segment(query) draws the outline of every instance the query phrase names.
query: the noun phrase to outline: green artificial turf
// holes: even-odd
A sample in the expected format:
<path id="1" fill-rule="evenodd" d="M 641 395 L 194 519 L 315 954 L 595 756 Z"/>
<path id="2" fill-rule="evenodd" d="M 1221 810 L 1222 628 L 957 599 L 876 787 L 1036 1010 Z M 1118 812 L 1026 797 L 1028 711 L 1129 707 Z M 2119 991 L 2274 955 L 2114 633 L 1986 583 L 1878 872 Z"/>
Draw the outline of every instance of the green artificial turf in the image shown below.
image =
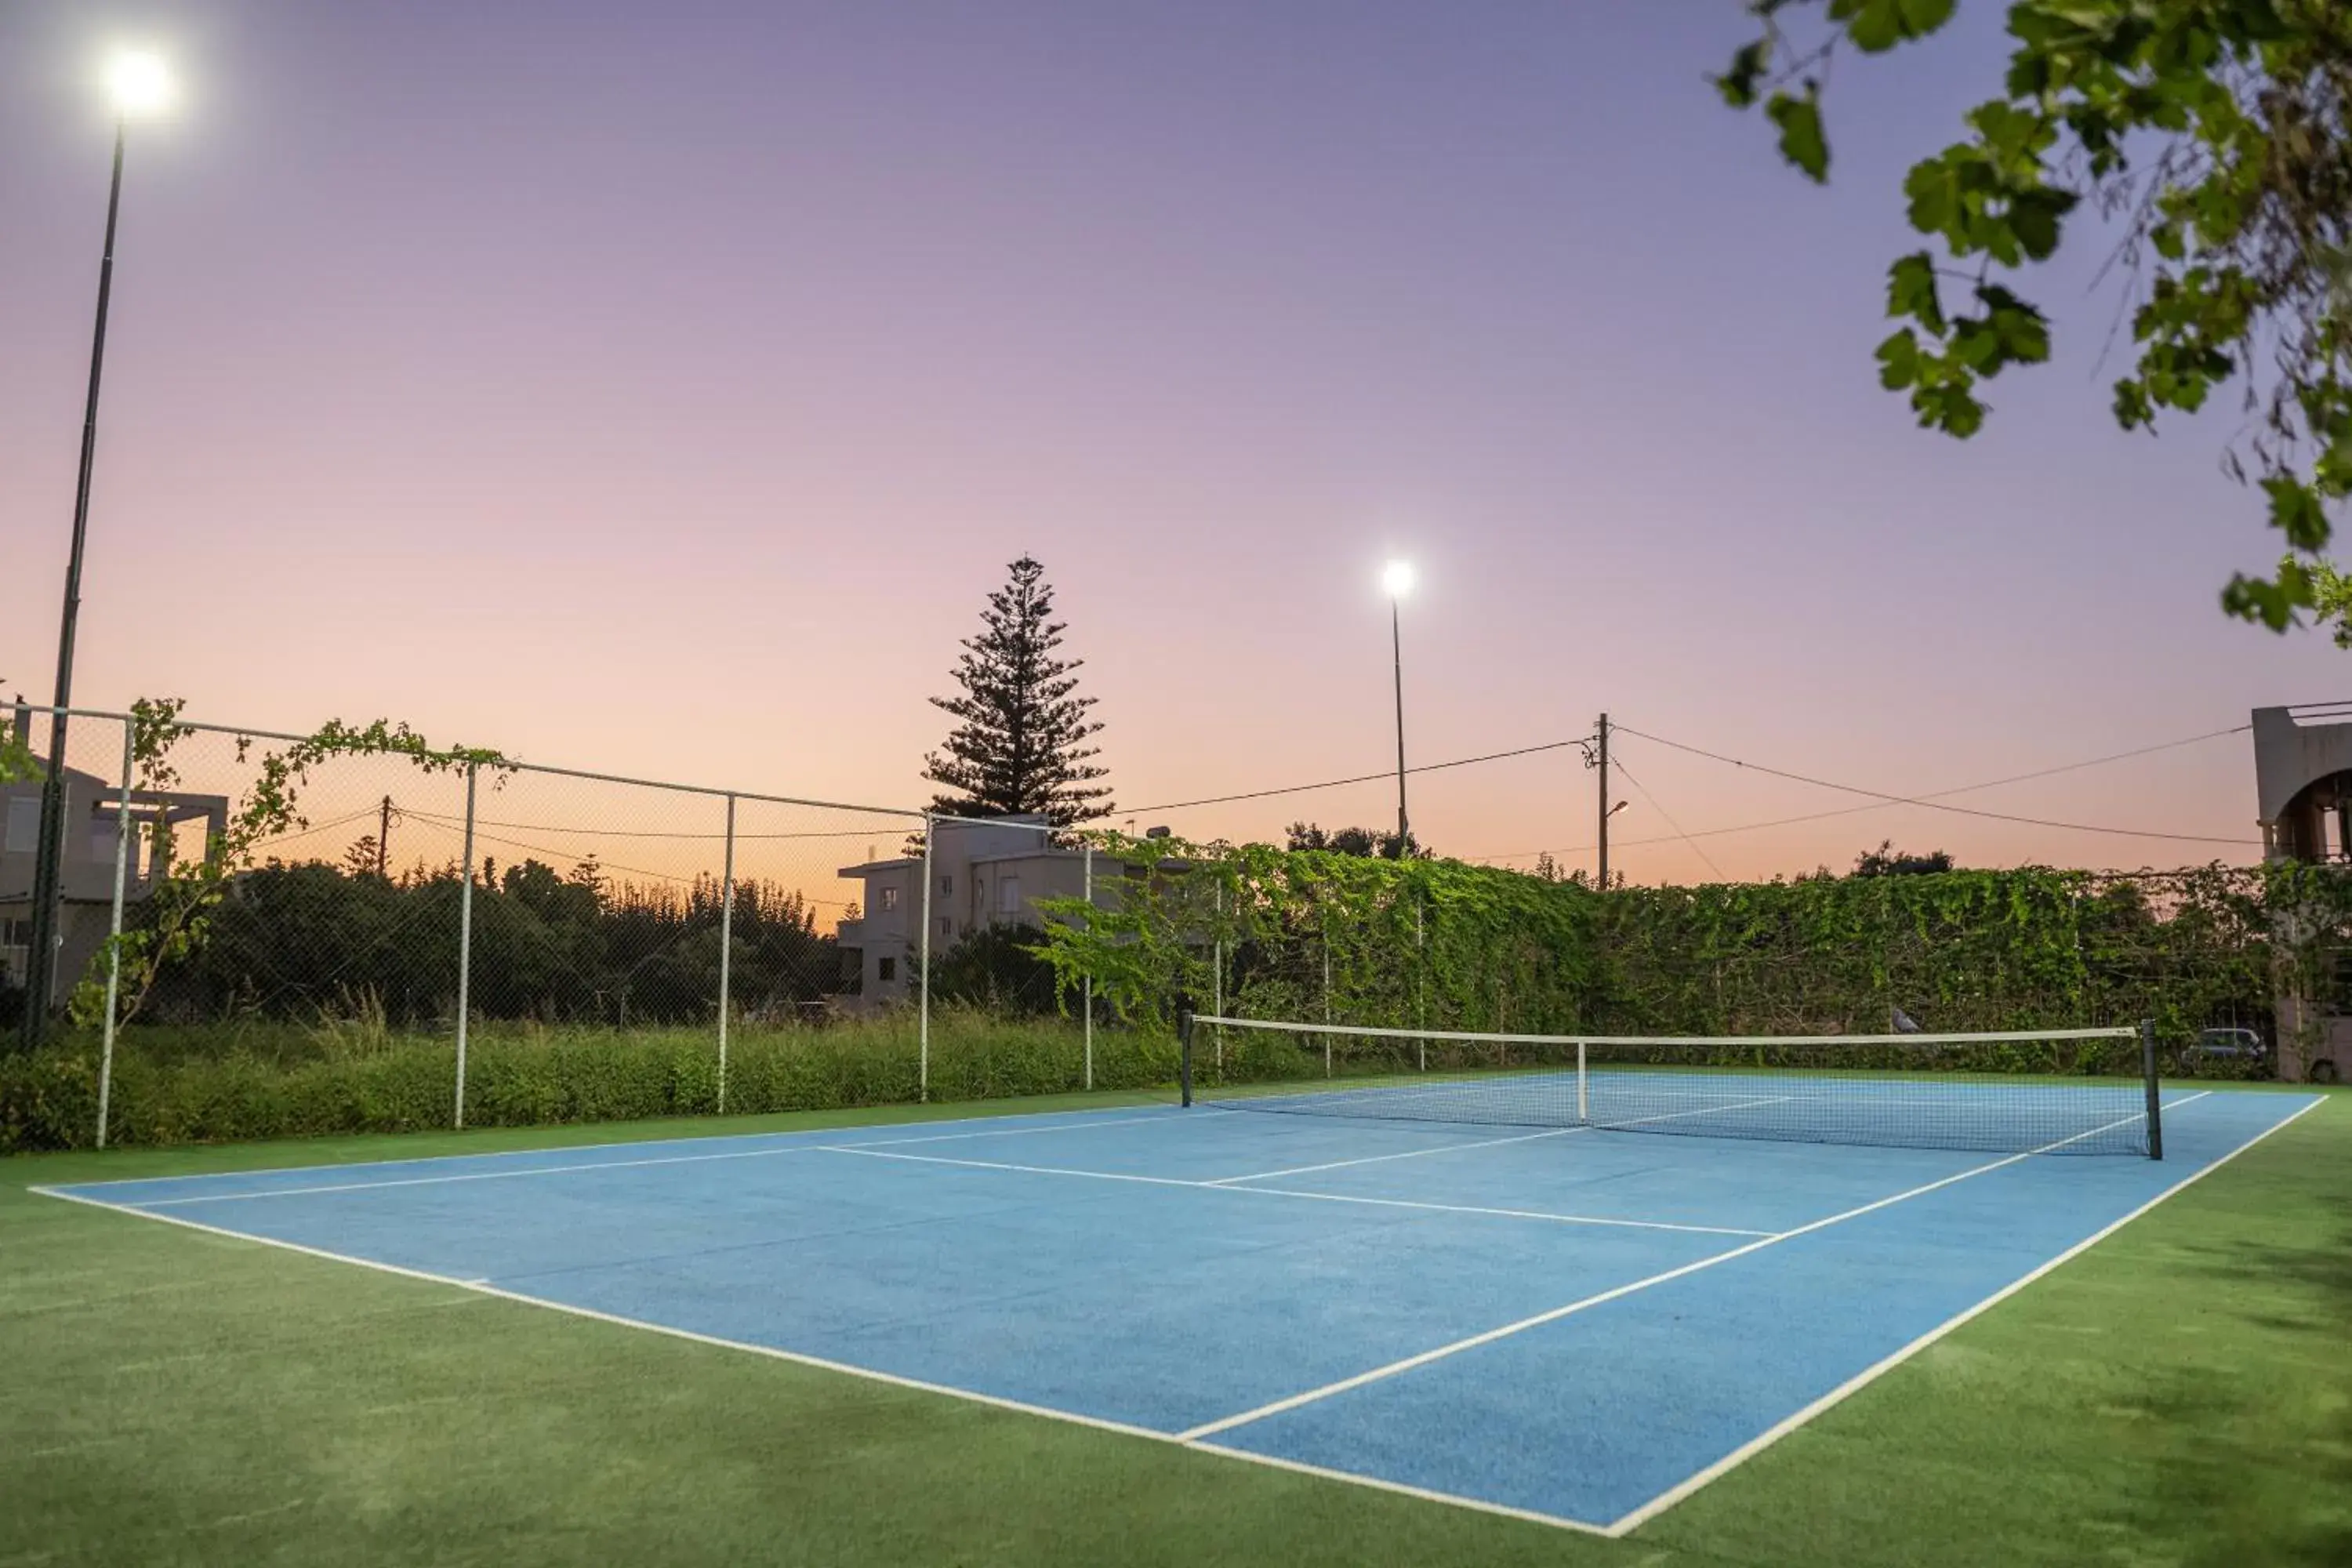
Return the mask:
<path id="1" fill-rule="evenodd" d="M 1602 1540 L 635 1331 L 27 1194 L 37 1184 L 906 1119 L 906 1110 L 26 1157 L 0 1168 L 0 1565 L 68 1563 L 1160 1563 L 2228 1564 L 2352 1563 L 2352 1100 L 2343 1094 L 1622 1541 Z M 1004 1104 L 1022 1112 L 1109 1100 Z"/>

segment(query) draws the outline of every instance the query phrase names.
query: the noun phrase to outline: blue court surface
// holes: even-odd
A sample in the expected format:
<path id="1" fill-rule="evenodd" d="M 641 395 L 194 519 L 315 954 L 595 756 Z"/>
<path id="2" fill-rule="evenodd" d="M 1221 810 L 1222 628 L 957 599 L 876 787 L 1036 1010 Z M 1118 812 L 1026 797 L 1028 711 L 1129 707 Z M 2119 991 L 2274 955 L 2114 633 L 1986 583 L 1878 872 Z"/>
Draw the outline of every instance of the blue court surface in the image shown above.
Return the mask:
<path id="1" fill-rule="evenodd" d="M 2167 1091 L 2164 1161 L 1803 1144 L 1577 1129 L 1494 1128 L 1160 1107 L 616 1145 L 74 1186 L 52 1194 L 450 1281 L 492 1293 L 1581 1529 L 1622 1534 L 1930 1338 L 2317 1102 L 2292 1093 Z"/>

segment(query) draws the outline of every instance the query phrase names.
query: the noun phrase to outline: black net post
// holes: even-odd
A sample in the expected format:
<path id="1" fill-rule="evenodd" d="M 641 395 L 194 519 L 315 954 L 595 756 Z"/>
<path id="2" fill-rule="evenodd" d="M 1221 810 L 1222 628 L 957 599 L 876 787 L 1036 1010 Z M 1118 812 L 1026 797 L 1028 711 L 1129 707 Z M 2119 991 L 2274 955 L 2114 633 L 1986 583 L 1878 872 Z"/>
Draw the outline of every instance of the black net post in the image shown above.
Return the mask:
<path id="1" fill-rule="evenodd" d="M 1192 1043 L 1194 1014 L 1188 999 L 1179 998 L 1176 1008 L 1176 1029 L 1179 1047 L 1179 1077 L 1181 1105 L 1189 1109 L 1192 1103 Z"/>
<path id="2" fill-rule="evenodd" d="M 2155 1021 L 2151 1018 L 2143 1020 L 2140 1027 L 2145 1086 L 2148 1157 L 2159 1161 L 2163 1158 L 2159 1079 L 2158 1076 Z"/>

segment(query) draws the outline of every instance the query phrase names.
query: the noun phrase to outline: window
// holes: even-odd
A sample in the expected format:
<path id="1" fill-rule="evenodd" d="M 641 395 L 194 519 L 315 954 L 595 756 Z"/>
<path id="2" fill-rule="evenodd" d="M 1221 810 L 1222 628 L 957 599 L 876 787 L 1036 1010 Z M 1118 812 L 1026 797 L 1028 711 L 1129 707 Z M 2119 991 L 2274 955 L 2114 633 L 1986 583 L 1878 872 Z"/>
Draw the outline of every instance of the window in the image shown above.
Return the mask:
<path id="1" fill-rule="evenodd" d="M 5 845 L 6 852 L 32 852 L 37 848 L 41 806 L 39 795 L 27 794 L 10 798 L 7 804 Z"/>
<path id="2" fill-rule="evenodd" d="M 951 895 L 953 890 L 953 879 L 951 874 L 941 876 L 940 882 L 940 890 L 942 894 Z"/>
<path id="3" fill-rule="evenodd" d="M 940 934 L 942 938 L 952 937 L 953 929 L 951 918 L 943 916 L 939 920 Z"/>
<path id="4" fill-rule="evenodd" d="M 898 906 L 899 889 L 893 887 L 884 887 L 878 890 L 877 909 L 883 911 L 895 910 Z M 886 964 L 890 961 L 885 960 Z"/>
<path id="5" fill-rule="evenodd" d="M 998 883 L 996 910 L 1000 914 L 1018 915 L 1023 908 L 1020 879 L 1016 877 L 1003 877 Z"/>
<path id="6" fill-rule="evenodd" d="M 883 984 L 889 984 L 896 981 L 897 960 L 895 956 L 883 956 L 878 960 L 877 972 L 877 980 Z"/>

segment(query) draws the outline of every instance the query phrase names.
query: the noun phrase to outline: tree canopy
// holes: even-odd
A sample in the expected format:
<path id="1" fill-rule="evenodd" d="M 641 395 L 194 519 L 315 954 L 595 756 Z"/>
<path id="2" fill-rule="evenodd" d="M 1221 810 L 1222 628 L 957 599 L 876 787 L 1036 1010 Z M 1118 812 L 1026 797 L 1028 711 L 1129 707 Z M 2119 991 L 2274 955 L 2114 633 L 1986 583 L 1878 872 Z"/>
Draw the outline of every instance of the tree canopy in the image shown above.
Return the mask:
<path id="1" fill-rule="evenodd" d="M 2152 429 L 2165 414 L 2194 412 L 2227 385 L 2239 387 L 2248 419 L 2223 458 L 2232 476 L 2258 486 L 2290 551 L 2270 577 L 2237 575 L 2221 595 L 2226 611 L 2282 631 L 2318 603 L 2315 571 L 2332 535 L 2331 514 L 2352 490 L 2352 6 L 2345 0 L 2009 0 L 2010 64 L 1998 92 L 1968 113 L 1964 138 L 1913 166 L 1905 183 L 1909 224 L 1930 243 L 1890 267 L 1885 312 L 1901 325 L 1876 350 L 1884 386 L 1906 395 L 1921 426 L 1966 439 L 1983 425 L 1982 384 L 2010 367 L 2049 358 L 2049 321 L 2011 285 L 2019 272 L 2056 254 L 2084 207 L 2122 229 L 2117 258 L 2131 280 L 2131 363 L 2113 384 L 2113 416 L 2124 429 Z M 1748 0 L 1760 30 L 1715 81 L 1728 104 L 1760 109 L 1778 129 L 1781 154 L 1815 182 L 1827 181 L 1832 155 L 1822 106 L 1827 66 L 1842 48 L 1873 55 L 1930 37 L 1952 20 L 1957 0 Z"/>
<path id="2" fill-rule="evenodd" d="M 1351 856 L 1384 859 L 1426 858 L 1429 853 L 1409 831 L 1402 840 L 1394 830 L 1350 826 L 1328 830 L 1314 823 L 1300 821 L 1287 826 L 1286 848 L 1292 851 L 1318 850 Z"/>
<path id="3" fill-rule="evenodd" d="M 1861 877 L 1940 874 L 1955 870 L 1954 858 L 1948 852 L 1940 849 L 1922 854 L 1896 849 L 1889 840 L 1883 840 L 1881 845 L 1858 856 L 1852 875 Z"/>
<path id="4" fill-rule="evenodd" d="M 1108 772 L 1094 763 L 1099 748 L 1085 743 L 1105 726 L 1088 716 L 1096 699 L 1078 693 L 1076 673 L 1084 661 L 1055 657 L 1066 626 L 1053 619 L 1054 594 L 1040 563 L 1025 555 L 1011 563 L 1007 584 L 991 593 L 979 635 L 961 640 L 963 651 L 952 673 L 961 693 L 929 700 L 959 720 L 940 752 L 927 754 L 925 778 L 947 788 L 932 801 L 934 810 L 967 817 L 1036 814 L 1063 827 L 1112 812 L 1109 787 L 1095 784 Z"/>

